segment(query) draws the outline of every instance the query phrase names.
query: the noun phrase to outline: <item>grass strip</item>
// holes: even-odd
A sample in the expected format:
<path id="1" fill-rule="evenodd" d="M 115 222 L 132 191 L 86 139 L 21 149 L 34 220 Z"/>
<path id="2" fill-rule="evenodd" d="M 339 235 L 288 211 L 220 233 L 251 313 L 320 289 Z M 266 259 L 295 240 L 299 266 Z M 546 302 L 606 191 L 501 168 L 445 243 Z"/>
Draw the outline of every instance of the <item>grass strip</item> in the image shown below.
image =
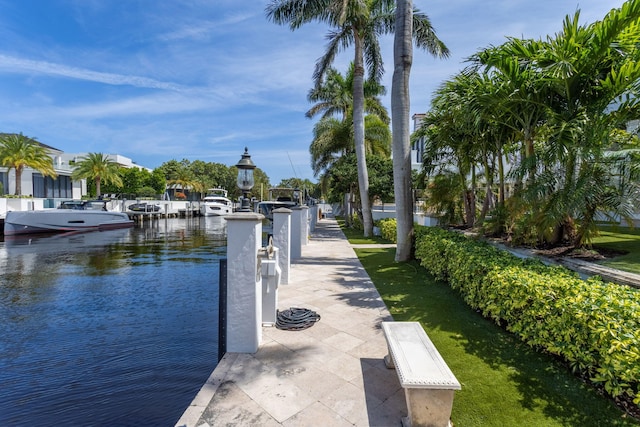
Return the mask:
<path id="1" fill-rule="evenodd" d="M 419 321 L 462 385 L 462 390 L 456 392 L 452 416 L 453 423 L 458 427 L 477 426 L 638 426 L 640 421 L 627 416 L 608 399 L 570 373 L 564 364 L 550 356 L 536 352 L 510 334 L 468 307 L 456 292 L 446 284 L 435 280 L 416 262 L 398 263 L 394 261 L 395 249 L 376 249 L 356 249 L 358 256 L 396 321 Z"/>
<path id="2" fill-rule="evenodd" d="M 640 274 L 640 229 L 634 229 L 619 226 L 617 227 L 601 227 L 599 231 L 599 236 L 594 238 L 592 244 L 597 248 L 601 248 L 621 252 L 625 254 L 599 262 L 599 264 L 633 273 Z"/>
<path id="3" fill-rule="evenodd" d="M 345 226 L 345 222 L 343 218 L 337 217 L 336 219 L 343 232 L 351 244 L 384 244 L 393 243 L 379 236 L 363 237 L 363 231 L 348 227 Z"/>

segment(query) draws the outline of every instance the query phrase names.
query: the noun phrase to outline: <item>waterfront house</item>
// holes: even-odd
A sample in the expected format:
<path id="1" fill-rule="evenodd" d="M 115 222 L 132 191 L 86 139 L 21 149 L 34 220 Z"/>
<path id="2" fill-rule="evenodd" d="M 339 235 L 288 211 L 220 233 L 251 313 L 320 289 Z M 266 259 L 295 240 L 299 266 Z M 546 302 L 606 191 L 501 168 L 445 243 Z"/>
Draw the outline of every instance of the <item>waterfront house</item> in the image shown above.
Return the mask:
<path id="1" fill-rule="evenodd" d="M 58 176 L 54 178 L 44 176 L 35 169 L 25 168 L 22 174 L 21 183 L 23 196 L 30 196 L 34 198 L 45 199 L 43 207 L 54 207 L 54 199 L 79 199 L 87 194 L 87 185 L 86 180 L 74 181 L 70 178 L 76 163 L 89 153 L 66 153 L 54 147 L 38 142 L 52 158 L 54 169 Z M 14 194 L 16 181 L 15 170 L 0 166 L 0 183 L 2 183 L 0 195 Z M 135 167 L 142 168 L 134 163 L 131 159 L 117 154 L 108 154 L 109 158 L 121 166 L 127 168 Z"/>

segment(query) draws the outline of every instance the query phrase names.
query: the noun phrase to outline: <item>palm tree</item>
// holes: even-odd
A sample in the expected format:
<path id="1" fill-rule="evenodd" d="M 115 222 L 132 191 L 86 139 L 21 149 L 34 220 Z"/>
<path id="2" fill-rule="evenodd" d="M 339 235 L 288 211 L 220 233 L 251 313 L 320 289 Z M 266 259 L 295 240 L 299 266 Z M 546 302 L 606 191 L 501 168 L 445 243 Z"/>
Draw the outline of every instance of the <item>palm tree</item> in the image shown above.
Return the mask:
<path id="1" fill-rule="evenodd" d="M 463 202 L 465 214 L 465 223 L 469 228 L 475 224 L 475 216 L 476 166 L 480 160 L 480 146 L 477 142 L 479 138 L 477 122 L 476 118 L 469 108 L 466 78 L 457 77 L 444 83 L 437 91 L 432 103 L 432 110 L 426 115 L 421 128 L 415 133 L 415 137 L 425 136 L 427 140 L 423 157 L 423 173 L 428 176 L 437 175 L 450 171 L 451 165 L 458 176 L 463 193 L 458 196 Z"/>
<path id="2" fill-rule="evenodd" d="M 530 59 L 527 55 L 532 55 L 539 47 L 539 42 L 534 40 L 523 40 L 512 38 L 501 46 L 488 48 L 474 55 L 472 59 L 475 64 L 485 66 L 486 72 L 491 73 L 494 80 L 500 86 L 500 90 L 494 93 L 495 97 L 491 101 L 493 106 L 487 107 L 497 111 L 507 111 L 503 118 L 503 123 L 519 133 L 522 143 L 521 158 L 522 170 L 519 176 L 527 178 L 528 184 L 533 185 L 535 181 L 535 175 L 537 167 L 534 146 L 538 134 L 547 117 L 550 94 L 543 75 L 530 66 Z M 518 54 L 527 52 L 524 57 Z"/>
<path id="3" fill-rule="evenodd" d="M 353 122 L 349 114 L 344 120 L 328 117 L 321 119 L 314 127 L 314 138 L 310 146 L 311 159 L 312 167 L 316 176 L 326 173 L 333 165 L 337 159 L 343 155 L 355 152 L 353 141 Z M 375 114 L 365 116 L 365 151 L 369 154 L 385 157 L 389 157 L 391 153 L 391 136 L 388 125 Z"/>
<path id="4" fill-rule="evenodd" d="M 369 203 L 368 174 L 366 163 L 364 112 L 364 89 L 365 59 L 369 70 L 369 77 L 371 81 L 379 82 L 383 72 L 383 67 L 378 36 L 390 33 L 394 30 L 395 2 L 391 0 L 272 0 L 266 8 L 267 18 L 278 24 L 288 24 L 293 31 L 306 23 L 316 21 L 329 24 L 332 29 L 327 36 L 329 41 L 326 53 L 317 61 L 314 73 L 314 78 L 317 88 L 339 52 L 349 46 L 354 46 L 353 115 L 354 135 L 358 174 L 358 181 L 362 205 L 364 236 L 371 236 L 373 225 L 371 207 Z M 435 37 L 428 20 L 424 20 L 425 15 L 414 13 L 414 38 L 418 41 L 418 45 L 439 53 L 446 52 L 446 47 Z"/>
<path id="5" fill-rule="evenodd" d="M 86 179 L 95 181 L 96 187 L 96 197 L 100 197 L 101 193 L 101 182 L 110 183 L 118 187 L 122 187 L 123 183 L 119 173 L 120 166 L 106 155 L 102 153 L 88 153 L 87 156 L 80 157 L 79 161 L 72 174 L 72 179 L 77 180 Z"/>
<path id="6" fill-rule="evenodd" d="M 322 113 L 322 118 L 339 116 L 344 120 L 353 109 L 353 92 L 354 66 L 352 62 L 345 77 L 332 67 L 327 71 L 326 76 L 320 84 L 309 91 L 308 100 L 315 103 L 312 108 L 307 111 L 306 116 L 310 118 Z M 384 123 L 389 124 L 390 120 L 387 110 L 383 105 L 379 97 L 386 94 L 386 88 L 377 82 L 365 79 L 363 88 L 364 92 L 364 113 L 377 115 Z"/>
<path id="7" fill-rule="evenodd" d="M 184 191 L 189 190 L 196 193 L 201 193 L 205 191 L 207 187 L 205 183 L 201 180 L 194 177 L 194 173 L 188 168 L 183 165 L 174 172 L 174 173 L 167 181 L 167 186 L 174 186 L 175 189 L 182 189 L 182 194 L 185 194 Z"/>
<path id="8" fill-rule="evenodd" d="M 17 135 L 15 134 L 3 135 L 0 139 L 0 164 L 10 170 L 15 169 L 16 182 L 15 187 L 15 195 L 22 195 L 21 183 L 22 173 L 25 167 L 32 168 L 39 171 L 45 176 L 55 177 L 57 175 L 54 169 L 53 160 L 42 145 L 35 140 L 27 137 L 21 133 Z"/>
<path id="9" fill-rule="evenodd" d="M 559 240 L 563 235 L 573 238 L 575 244 L 581 244 L 583 233 L 576 232 L 574 219 L 596 215 L 588 207 L 590 203 L 582 194 L 579 184 L 590 182 L 579 180 L 581 176 L 590 176 L 594 158 L 600 158 L 612 129 L 630 112 L 637 114 L 638 102 L 636 95 L 628 102 L 623 102 L 624 97 L 637 93 L 637 83 L 640 78 L 640 56 L 637 48 L 640 38 L 637 28 L 640 17 L 640 0 L 626 2 L 621 8 L 610 11 L 603 20 L 586 26 L 579 25 L 579 12 L 565 18 L 562 31 L 554 37 L 543 42 L 533 58 L 533 65 L 544 70 L 552 94 L 549 118 L 550 135 L 548 149 L 549 159 L 564 166 L 564 174 L 560 175 L 556 185 L 558 197 L 553 199 L 559 206 L 549 206 L 547 211 L 559 213 L 552 225 L 555 229 L 554 239 Z"/>
<path id="10" fill-rule="evenodd" d="M 396 207 L 396 239 L 397 243 L 394 261 L 403 262 L 410 260 L 412 251 L 414 230 L 413 225 L 413 199 L 411 190 L 410 127 L 410 103 L 409 80 L 413 57 L 412 34 L 412 0 L 397 0 L 396 17 L 396 30 L 394 36 L 394 70 L 392 84 L 391 106 L 393 119 L 393 137 L 392 142 L 394 150 L 393 164 L 394 178 L 394 192 Z"/>
<path id="11" fill-rule="evenodd" d="M 313 132 L 313 139 L 310 146 L 311 164 L 315 176 L 324 175 L 333 165 L 337 159 L 348 152 L 353 146 L 353 140 L 352 123 L 331 117 L 326 117 L 318 121 L 314 127 Z"/>
<path id="12" fill-rule="evenodd" d="M 519 123 L 525 145 L 523 161 L 514 170 L 519 177 L 527 176 L 527 184 L 522 193 L 525 202 L 534 210 L 533 221 L 538 234 L 553 244 L 566 237 L 579 245 L 586 235 L 576 229 L 576 217 L 583 223 L 590 223 L 584 218 L 595 214 L 587 197 L 587 187 L 595 182 L 581 178 L 590 176 L 588 169 L 594 167 L 606 148 L 609 133 L 632 113 L 637 115 L 638 99 L 633 95 L 640 75 L 639 53 L 636 47 L 640 40 L 637 25 L 640 15 L 640 1 L 627 1 L 621 8 L 610 11 L 603 20 L 587 25 L 579 25 L 580 11 L 565 18 L 560 32 L 541 41 L 512 39 L 500 47 L 486 50 L 477 56 L 478 61 L 502 73 L 513 87 L 503 105 L 507 108 L 514 124 Z M 594 168 L 592 175 L 603 176 Z"/>
<path id="13" fill-rule="evenodd" d="M 350 153 L 355 153 L 353 126 L 353 91 L 354 67 L 352 62 L 345 77 L 334 68 L 330 68 L 320 85 L 311 89 L 308 95 L 309 102 L 316 102 L 306 114 L 309 119 L 321 113 L 321 118 L 314 128 L 314 137 L 310 147 L 312 167 L 316 176 L 320 175 L 324 188 L 328 182 L 329 173 L 341 156 Z M 390 153 L 390 133 L 388 124 L 390 120 L 386 109 L 378 97 L 385 94 L 385 87 L 366 78 L 364 82 L 365 106 L 365 112 L 370 113 L 365 116 L 365 149 L 367 154 L 374 154 L 388 157 Z"/>
<path id="14" fill-rule="evenodd" d="M 312 167 L 317 177 L 324 170 L 329 169 L 336 157 L 351 152 L 355 152 L 353 137 L 353 90 L 354 67 L 352 62 L 345 77 L 333 68 L 328 70 L 326 78 L 322 81 L 321 85 L 310 90 L 308 96 L 309 101 L 316 103 L 307 111 L 306 116 L 311 118 L 321 113 L 321 119 L 314 128 L 314 138 L 310 147 L 312 158 Z M 381 155 L 390 155 L 390 147 L 388 143 L 389 130 L 388 125 L 390 120 L 387 111 L 378 96 L 386 94 L 384 86 L 366 79 L 364 83 L 365 99 L 365 110 L 368 114 L 365 118 L 365 148 L 367 152 L 375 152 Z"/>
<path id="15" fill-rule="evenodd" d="M 413 59 L 413 40 L 415 39 L 418 46 L 424 48 L 435 56 L 448 56 L 448 50 L 437 38 L 428 17 L 415 11 L 411 0 L 397 0 L 395 19 L 394 52 L 394 71 L 392 84 L 393 152 L 394 189 L 396 206 L 397 230 L 397 245 L 395 257 L 395 261 L 408 261 L 411 257 L 413 233 L 413 207 L 411 170 L 410 115 L 409 77 Z"/>
<path id="16" fill-rule="evenodd" d="M 640 72 L 640 52 L 637 48 L 640 38 L 637 28 L 640 17 L 640 1 L 632 0 L 608 13 L 603 20 L 587 25 L 579 25 L 579 13 L 566 17 L 560 32 L 543 40 L 510 39 L 503 45 L 486 49 L 476 54 L 472 59 L 477 68 L 484 67 L 481 79 L 464 90 L 472 90 L 462 99 L 452 98 L 465 93 L 451 87 L 437 96 L 436 100 L 446 94 L 448 101 L 434 103 L 434 111 L 426 118 L 435 117 L 430 135 L 434 150 L 431 155 L 460 153 L 460 145 L 466 138 L 466 133 L 453 140 L 446 139 L 467 127 L 472 131 L 469 148 L 461 152 L 467 155 L 473 154 L 470 164 L 484 166 L 487 185 L 490 181 L 488 157 L 494 155 L 499 169 L 505 150 L 509 154 L 518 141 L 520 157 L 511 168 L 511 175 L 515 180 L 517 197 L 509 204 L 514 224 L 521 228 L 517 233 L 534 243 L 544 241 L 555 243 L 562 238 L 571 238 L 576 246 L 588 241 L 596 213 L 615 212 L 624 217 L 627 204 L 613 205 L 612 200 L 623 200 L 629 192 L 615 191 L 617 171 L 606 172 L 606 164 L 616 165 L 616 169 L 633 167 L 630 156 L 621 156 L 614 162 L 604 154 L 609 149 L 612 130 L 639 114 L 640 102 L 636 96 Z M 450 117 L 464 103 L 466 114 Z M 464 125 L 470 117 L 475 117 L 471 127 Z M 504 183 L 504 173 L 500 172 L 500 182 Z M 460 75 L 453 80 L 463 81 Z"/>

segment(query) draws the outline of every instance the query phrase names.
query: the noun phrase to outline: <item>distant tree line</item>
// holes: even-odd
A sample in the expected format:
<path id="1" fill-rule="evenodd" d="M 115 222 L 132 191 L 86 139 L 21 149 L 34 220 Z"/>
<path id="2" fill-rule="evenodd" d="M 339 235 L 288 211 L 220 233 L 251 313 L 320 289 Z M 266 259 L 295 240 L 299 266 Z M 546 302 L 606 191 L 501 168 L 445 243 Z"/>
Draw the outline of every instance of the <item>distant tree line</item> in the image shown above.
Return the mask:
<path id="1" fill-rule="evenodd" d="M 100 153 L 89 153 L 73 163 L 74 169 L 71 176 L 73 180 L 87 179 L 87 192 L 89 197 L 97 197 L 114 194 L 128 198 L 136 198 L 140 197 L 159 198 L 169 189 L 172 196 L 178 194 L 188 200 L 197 200 L 211 188 L 222 188 L 227 190 L 230 198 L 237 199 L 241 194 L 237 186 L 237 167 L 214 162 L 205 162 L 200 160 L 190 161 L 186 159 L 168 161 L 152 171 L 142 168 L 126 168 L 119 165 L 106 154 Z M 53 161 L 45 146 L 35 139 L 19 134 L 0 134 L 0 166 L 15 170 L 17 184 L 15 190 L 15 195 L 22 195 L 21 182 L 21 174 L 25 168 L 34 169 L 46 176 L 56 177 Z M 282 180 L 278 186 L 301 189 L 307 197 L 320 198 L 320 187 L 307 179 L 289 178 Z M 268 175 L 257 167 L 254 171 L 255 184 L 251 196 L 259 199 L 266 199 L 269 195 L 270 181 Z"/>

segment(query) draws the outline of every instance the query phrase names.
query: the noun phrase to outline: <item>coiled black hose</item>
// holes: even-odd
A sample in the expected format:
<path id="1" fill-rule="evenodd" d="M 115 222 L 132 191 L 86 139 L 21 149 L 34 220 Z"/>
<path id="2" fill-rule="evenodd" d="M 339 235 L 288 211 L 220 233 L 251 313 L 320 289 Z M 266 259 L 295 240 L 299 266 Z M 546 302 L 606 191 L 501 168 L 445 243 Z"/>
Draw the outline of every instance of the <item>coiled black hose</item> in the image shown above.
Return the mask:
<path id="1" fill-rule="evenodd" d="M 320 315 L 311 310 L 303 308 L 292 308 L 282 311 L 277 310 L 276 328 L 284 330 L 301 330 L 306 329 L 314 325 L 318 321 L 320 320 Z"/>

